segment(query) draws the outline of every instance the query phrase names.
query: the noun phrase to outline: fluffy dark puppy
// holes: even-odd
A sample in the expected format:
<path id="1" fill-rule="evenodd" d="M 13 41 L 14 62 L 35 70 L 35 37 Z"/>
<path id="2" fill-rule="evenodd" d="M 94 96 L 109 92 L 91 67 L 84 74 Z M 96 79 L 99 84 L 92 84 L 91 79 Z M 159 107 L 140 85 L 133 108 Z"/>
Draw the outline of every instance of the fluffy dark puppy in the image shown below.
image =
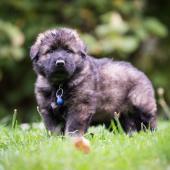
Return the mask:
<path id="1" fill-rule="evenodd" d="M 151 83 L 144 73 L 140 71 L 127 62 L 118 61 L 114 61 L 110 59 L 96 59 L 87 55 L 85 45 L 79 37 L 76 31 L 68 28 L 59 28 L 40 33 L 36 41 L 31 48 L 30 54 L 33 64 L 34 69 L 37 74 L 37 80 L 35 86 L 35 91 L 36 97 L 41 114 L 47 129 L 54 132 L 60 131 L 70 135 L 83 135 L 91 124 L 98 124 L 102 123 L 109 124 L 114 117 L 116 112 L 119 113 L 119 120 L 125 132 L 140 131 L 142 126 L 152 129 L 155 129 L 156 125 L 156 105 L 153 88 Z"/>

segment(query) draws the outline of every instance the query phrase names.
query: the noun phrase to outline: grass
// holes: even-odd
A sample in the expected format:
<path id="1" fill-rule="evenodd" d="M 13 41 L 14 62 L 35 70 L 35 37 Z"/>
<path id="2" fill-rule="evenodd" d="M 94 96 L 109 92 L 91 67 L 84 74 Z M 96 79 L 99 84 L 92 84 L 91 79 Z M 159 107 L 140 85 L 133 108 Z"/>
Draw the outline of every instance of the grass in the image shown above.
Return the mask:
<path id="1" fill-rule="evenodd" d="M 88 170 L 152 170 L 170 170 L 170 122 L 161 122 L 158 126 L 158 130 L 155 132 L 144 132 L 136 133 L 131 137 L 121 133 L 111 133 L 101 126 L 94 128 L 90 128 L 89 133 L 85 136 L 91 141 L 91 151 L 89 154 L 85 154 L 75 149 L 69 139 L 55 136 L 49 136 L 44 129 L 36 128 L 32 128 L 25 130 L 15 126 L 15 128 L 4 127 L 0 126 L 0 170 Z M 90 133 L 94 133 L 93 137 Z"/>

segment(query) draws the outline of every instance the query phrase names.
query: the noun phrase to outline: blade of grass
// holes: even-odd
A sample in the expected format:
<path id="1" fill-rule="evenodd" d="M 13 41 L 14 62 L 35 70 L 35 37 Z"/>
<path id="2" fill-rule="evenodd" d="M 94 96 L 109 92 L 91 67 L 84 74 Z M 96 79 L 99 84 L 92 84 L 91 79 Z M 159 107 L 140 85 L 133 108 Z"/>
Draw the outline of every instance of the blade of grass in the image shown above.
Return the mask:
<path id="1" fill-rule="evenodd" d="M 17 109 L 14 109 L 14 113 L 12 119 L 12 129 L 15 129 L 17 126 L 17 118 L 16 120 L 17 116 Z"/>

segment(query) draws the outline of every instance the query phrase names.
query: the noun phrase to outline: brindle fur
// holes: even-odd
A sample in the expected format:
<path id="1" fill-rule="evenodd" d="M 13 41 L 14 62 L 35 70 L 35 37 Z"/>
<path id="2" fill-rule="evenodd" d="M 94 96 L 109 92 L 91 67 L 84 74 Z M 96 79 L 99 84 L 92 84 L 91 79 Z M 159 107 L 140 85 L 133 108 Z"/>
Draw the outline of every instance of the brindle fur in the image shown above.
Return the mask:
<path id="1" fill-rule="evenodd" d="M 111 59 L 96 59 L 88 55 L 87 56 L 85 45 L 79 37 L 76 31 L 68 28 L 59 28 L 57 29 L 49 30 L 43 33 L 39 34 L 36 41 L 31 48 L 30 55 L 33 62 L 34 69 L 37 74 L 37 80 L 35 86 L 35 91 L 36 97 L 41 114 L 47 129 L 53 132 L 63 132 L 67 134 L 83 135 L 91 124 L 99 124 L 103 123 L 108 124 L 115 116 L 115 112 L 119 113 L 119 120 L 125 132 L 137 131 L 141 130 L 141 124 L 143 124 L 146 128 L 155 129 L 156 125 L 156 105 L 153 88 L 151 83 L 144 73 L 133 67 L 130 63 L 121 61 L 114 61 Z M 62 86 L 64 92 L 63 96 L 65 104 L 56 108 L 51 107 L 51 103 L 54 103 L 56 99 L 56 92 L 60 85 Z M 63 72 L 57 72 L 55 62 L 59 59 L 63 59 L 66 63 Z"/>

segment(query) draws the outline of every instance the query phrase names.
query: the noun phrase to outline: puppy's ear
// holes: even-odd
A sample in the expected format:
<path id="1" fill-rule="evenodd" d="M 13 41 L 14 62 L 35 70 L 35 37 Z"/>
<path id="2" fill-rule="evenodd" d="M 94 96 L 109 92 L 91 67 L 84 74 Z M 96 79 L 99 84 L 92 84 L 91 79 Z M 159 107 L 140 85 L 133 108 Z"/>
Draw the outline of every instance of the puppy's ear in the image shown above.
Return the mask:
<path id="1" fill-rule="evenodd" d="M 81 50 L 80 49 L 80 53 L 83 59 L 84 58 L 85 59 L 87 55 L 87 46 L 84 45 L 84 43 L 82 43 L 83 45 L 81 46 L 83 46 Z"/>
<path id="2" fill-rule="evenodd" d="M 81 51 L 80 52 L 81 57 L 85 59 L 87 55 L 87 53 L 83 50 Z"/>
<path id="3" fill-rule="evenodd" d="M 37 38 L 35 42 L 32 46 L 30 50 L 30 55 L 32 62 L 34 60 L 38 60 L 40 48 L 42 43 L 42 39 L 44 38 L 44 34 L 42 33 L 40 33 L 37 37 Z"/>
<path id="4" fill-rule="evenodd" d="M 32 61 L 35 60 L 39 59 L 38 58 L 39 48 L 39 44 L 38 46 L 35 42 L 35 44 L 31 46 L 30 52 L 30 56 Z"/>

